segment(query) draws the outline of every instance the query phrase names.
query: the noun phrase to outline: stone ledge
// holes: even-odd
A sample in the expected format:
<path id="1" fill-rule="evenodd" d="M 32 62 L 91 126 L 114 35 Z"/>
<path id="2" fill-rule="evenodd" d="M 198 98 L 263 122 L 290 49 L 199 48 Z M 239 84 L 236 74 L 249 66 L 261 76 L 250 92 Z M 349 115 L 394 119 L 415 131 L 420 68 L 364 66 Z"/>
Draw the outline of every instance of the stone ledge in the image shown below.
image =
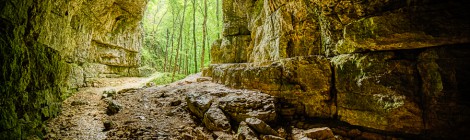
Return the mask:
<path id="1" fill-rule="evenodd" d="M 204 73 L 205 76 L 211 76 L 213 82 L 223 84 L 233 88 L 252 89 L 258 89 L 268 94 L 273 95 L 285 100 L 289 104 L 293 104 L 296 106 L 304 106 L 306 107 L 296 109 L 296 113 L 305 114 L 310 117 L 331 118 L 335 115 L 336 109 L 333 99 L 330 95 L 330 92 L 332 72 L 329 60 L 321 56 L 301 56 L 299 57 L 289 58 L 274 62 L 268 66 L 258 66 L 252 63 L 212 64 Z"/>

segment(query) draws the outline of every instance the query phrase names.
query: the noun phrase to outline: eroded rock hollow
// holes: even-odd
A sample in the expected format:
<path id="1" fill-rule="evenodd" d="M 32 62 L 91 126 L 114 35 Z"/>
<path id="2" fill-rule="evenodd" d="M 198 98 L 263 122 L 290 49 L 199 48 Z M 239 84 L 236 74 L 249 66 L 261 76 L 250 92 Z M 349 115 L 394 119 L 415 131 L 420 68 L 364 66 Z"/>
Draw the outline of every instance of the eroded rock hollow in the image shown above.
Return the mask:
<path id="1" fill-rule="evenodd" d="M 1 69 L 0 78 L 0 139 L 20 138 L 24 139 L 28 136 L 43 136 L 43 120 L 55 116 L 60 110 L 60 103 L 78 88 L 86 86 L 100 86 L 94 83 L 94 78 L 116 76 L 133 76 L 138 75 L 138 68 L 140 62 L 139 51 L 142 45 L 142 31 L 140 23 L 147 0 L 135 0 L 131 1 L 123 0 L 69 0 L 65 1 L 47 0 L 1 0 L 0 5 L 0 65 Z"/>
<path id="2" fill-rule="evenodd" d="M 298 1 L 282 0 L 223 0 L 224 22 L 223 37 L 214 43 L 211 50 L 212 65 L 204 71 L 204 75 L 212 77 L 214 81 L 234 88 L 251 89 L 258 89 L 279 99 L 281 118 L 295 119 L 299 116 L 323 119 L 333 119 L 353 125 L 386 133 L 420 135 L 425 137 L 452 138 L 468 137 L 468 127 L 464 125 L 469 123 L 469 99 L 470 66 L 468 62 L 470 53 L 469 45 L 470 37 L 470 13 L 465 10 L 469 5 L 467 1 L 456 0 L 446 1 L 426 0 L 387 0 L 371 1 L 353 0 L 349 1 L 335 0 L 302 0 Z"/>

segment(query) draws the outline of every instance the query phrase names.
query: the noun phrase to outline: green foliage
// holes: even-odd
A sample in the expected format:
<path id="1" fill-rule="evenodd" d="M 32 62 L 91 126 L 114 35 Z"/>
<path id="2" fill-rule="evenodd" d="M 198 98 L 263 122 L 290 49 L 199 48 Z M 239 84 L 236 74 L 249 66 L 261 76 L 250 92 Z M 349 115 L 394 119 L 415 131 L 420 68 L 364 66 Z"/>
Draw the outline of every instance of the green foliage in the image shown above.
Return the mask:
<path id="1" fill-rule="evenodd" d="M 141 65 L 146 65 L 154 68 L 158 71 L 165 72 L 170 72 L 176 68 L 178 73 L 183 74 L 189 74 L 199 72 L 194 70 L 195 65 L 194 60 L 194 48 L 192 31 L 196 30 L 196 40 L 197 44 L 196 55 L 197 64 L 199 66 L 202 47 L 202 27 L 204 6 L 202 1 L 196 0 L 196 10 L 193 9 L 193 0 L 187 0 L 186 12 L 183 13 L 184 4 L 184 0 L 151 0 L 148 4 L 146 12 L 143 19 L 143 28 L 145 33 L 144 40 L 144 46 L 141 51 Z M 217 16 L 217 5 L 216 1 L 208 1 L 208 19 L 207 24 L 208 34 L 207 38 L 205 58 L 204 62 L 207 66 L 210 62 L 209 55 L 211 43 L 219 38 L 219 35 L 222 30 L 222 2 L 219 0 L 219 13 Z M 184 13 L 185 17 L 182 32 L 182 44 L 178 58 L 182 60 L 175 63 L 176 51 L 181 22 Z M 193 28 L 193 10 L 196 14 L 195 22 L 196 28 Z M 165 60 L 167 61 L 167 65 L 165 65 Z"/>
<path id="2" fill-rule="evenodd" d="M 152 82 L 156 84 L 157 85 L 163 85 L 171 83 L 185 78 L 186 76 L 187 75 L 181 74 L 176 74 L 175 77 L 175 81 L 172 81 L 172 74 L 170 73 L 163 73 L 162 76 L 152 80 Z"/>

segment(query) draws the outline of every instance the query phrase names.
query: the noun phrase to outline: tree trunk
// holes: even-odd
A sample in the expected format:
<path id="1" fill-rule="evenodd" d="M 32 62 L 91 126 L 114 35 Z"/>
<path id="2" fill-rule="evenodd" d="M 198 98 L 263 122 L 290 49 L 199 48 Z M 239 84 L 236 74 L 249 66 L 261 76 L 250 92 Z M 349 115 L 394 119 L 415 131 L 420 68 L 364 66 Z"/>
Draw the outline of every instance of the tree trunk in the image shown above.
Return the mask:
<path id="1" fill-rule="evenodd" d="M 194 61 L 194 71 L 196 74 L 198 70 L 197 59 L 197 49 L 196 32 L 196 15 L 195 17 L 196 13 L 196 0 L 193 0 L 193 39 L 194 55 L 193 53 Z"/>
<path id="2" fill-rule="evenodd" d="M 205 50 L 207 31 L 206 27 L 207 21 L 207 0 L 204 0 L 204 12 L 203 16 L 204 14 L 203 23 L 203 40 L 202 44 L 203 44 L 202 48 L 201 59 L 201 66 L 200 71 L 202 71 L 204 67 L 204 62 Z"/>
<path id="3" fill-rule="evenodd" d="M 177 67 L 179 67 L 178 62 L 178 58 L 181 46 L 182 46 L 182 36 L 184 24 L 185 17 L 185 13 L 187 2 L 187 0 L 185 0 L 184 3 L 183 11 L 180 25 L 180 30 L 178 40 L 178 46 L 175 58 L 175 68 L 174 66 L 172 77 L 172 81 L 174 81 L 175 72 L 177 71 Z"/>
<path id="4" fill-rule="evenodd" d="M 173 58 L 172 54 L 173 56 L 174 46 L 174 39 L 175 31 L 175 27 L 173 26 L 171 38 L 170 41 L 171 39 L 171 46 L 170 51 L 171 51 L 169 55 L 169 59 L 168 68 L 166 72 L 168 72 L 172 70 L 171 67 Z M 175 23 L 176 20 L 174 18 L 173 22 L 174 21 L 173 23 Z"/>
<path id="5" fill-rule="evenodd" d="M 217 29 L 218 31 L 220 28 L 220 23 L 219 16 L 220 18 L 219 7 L 219 0 L 216 0 L 216 15 Z M 221 38 L 220 33 L 219 31 L 218 36 L 217 38 Z"/>
<path id="6" fill-rule="evenodd" d="M 209 41 L 211 41 L 207 38 L 206 40 L 208 40 L 207 45 L 207 50 L 209 51 L 208 56 L 209 60 L 211 60 L 211 55 L 210 51 L 212 46 L 211 45 Z M 208 37 L 208 36 L 207 35 L 207 37 Z"/>
<path id="7" fill-rule="evenodd" d="M 164 56 L 165 54 L 164 59 L 163 73 L 164 72 L 166 72 L 167 68 L 166 70 L 167 66 L 168 54 L 169 40 L 169 29 L 167 29 L 167 31 L 166 42 L 167 40 L 166 45 Z"/>

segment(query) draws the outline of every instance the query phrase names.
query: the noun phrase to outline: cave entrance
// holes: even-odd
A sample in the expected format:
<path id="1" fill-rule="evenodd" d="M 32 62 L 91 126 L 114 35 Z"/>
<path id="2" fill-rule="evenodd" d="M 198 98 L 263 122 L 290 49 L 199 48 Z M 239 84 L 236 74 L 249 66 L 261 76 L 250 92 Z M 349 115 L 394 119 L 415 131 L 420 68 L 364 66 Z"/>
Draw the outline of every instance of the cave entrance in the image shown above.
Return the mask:
<path id="1" fill-rule="evenodd" d="M 147 7 L 142 23 L 145 34 L 144 37 L 144 43 L 141 54 L 141 65 L 152 68 L 160 72 L 166 73 L 170 73 L 172 81 L 190 74 L 201 72 L 202 66 L 207 66 L 210 62 L 210 52 L 211 44 L 221 36 L 222 26 L 222 0 L 150 0 Z"/>

